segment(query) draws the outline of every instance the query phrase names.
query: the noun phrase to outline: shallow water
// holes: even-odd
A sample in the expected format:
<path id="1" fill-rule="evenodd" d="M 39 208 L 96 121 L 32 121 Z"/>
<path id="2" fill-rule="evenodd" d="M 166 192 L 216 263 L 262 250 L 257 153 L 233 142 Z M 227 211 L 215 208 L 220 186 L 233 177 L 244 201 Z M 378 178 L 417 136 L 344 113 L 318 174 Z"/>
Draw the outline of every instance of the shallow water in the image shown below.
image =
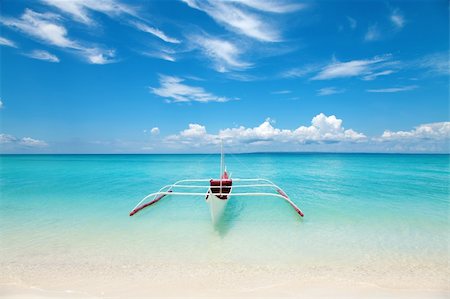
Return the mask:
<path id="1" fill-rule="evenodd" d="M 158 264 L 182 264 L 234 263 L 239 265 L 308 269 L 327 266 L 331 275 L 352 269 L 374 266 L 382 273 L 392 273 L 397 276 L 416 267 L 427 267 L 425 279 L 444 279 L 448 274 L 450 232 L 449 223 L 449 155 L 320 154 L 242 154 L 226 156 L 226 164 L 233 177 L 245 178 L 262 177 L 270 179 L 284 189 L 306 214 L 301 220 L 293 209 L 280 198 L 231 198 L 222 222 L 218 227 L 212 227 L 208 207 L 203 197 L 168 197 L 132 217 L 127 215 L 141 198 L 165 185 L 184 178 L 204 178 L 217 177 L 219 172 L 219 155 L 23 155 L 1 156 L 0 201 L 0 263 L 3 269 L 11 269 L 11 276 L 2 276 L 2 280 L 15 280 L 23 278 L 17 268 L 24 267 L 42 269 L 58 274 L 58 267 L 117 266 L 137 263 Z"/>

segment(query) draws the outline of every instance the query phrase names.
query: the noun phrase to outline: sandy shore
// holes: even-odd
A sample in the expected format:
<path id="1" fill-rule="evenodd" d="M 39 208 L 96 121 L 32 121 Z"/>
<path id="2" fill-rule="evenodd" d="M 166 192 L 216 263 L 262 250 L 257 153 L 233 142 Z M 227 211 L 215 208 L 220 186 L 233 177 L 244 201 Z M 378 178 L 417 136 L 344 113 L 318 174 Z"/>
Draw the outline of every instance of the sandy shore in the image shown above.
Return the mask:
<path id="1" fill-rule="evenodd" d="M 32 265 L 17 267 L 6 267 L 9 271 L 1 273 L 0 296 L 4 298 L 122 298 L 136 297 L 157 298 L 332 298 L 449 298 L 450 291 L 444 271 L 449 271 L 444 264 L 442 269 L 429 269 L 424 265 L 417 265 L 408 269 L 392 269 L 386 273 L 377 272 L 370 266 L 358 268 L 345 268 L 339 269 L 322 266 L 313 268 L 260 266 L 254 265 L 218 264 L 161 264 L 145 265 L 141 264 L 127 265 L 77 265 L 69 263 L 65 265 Z"/>
<path id="2" fill-rule="evenodd" d="M 174 295 L 159 291 L 151 293 L 143 293 L 136 297 L 155 298 L 375 298 L 396 298 L 405 299 L 409 298 L 413 299 L 426 298 L 448 298 L 449 293 L 445 292 L 425 290 L 392 290 L 373 287 L 361 287 L 348 289 L 325 286 L 320 287 L 315 287 L 303 288 L 295 290 L 292 289 L 288 290 L 265 288 L 259 291 L 250 292 L 244 293 L 231 291 L 218 294 L 208 292 L 194 293 L 189 292 L 184 295 L 179 294 Z M 0 286 L 0 293 L 3 298 L 28 298 L 32 299 L 49 298 L 70 298 L 74 299 L 81 298 L 120 298 L 120 296 L 110 295 L 95 295 L 78 293 L 67 291 L 65 292 L 51 291 L 34 288 L 25 288 L 14 286 Z M 295 295 L 290 292 L 296 291 Z"/>
<path id="3" fill-rule="evenodd" d="M 157 290 L 149 292 L 142 292 L 138 294 L 122 296 L 113 294 L 101 294 L 97 295 L 72 291 L 52 291 L 31 287 L 27 288 L 13 285 L 6 285 L 0 286 L 0 294 L 1 298 L 9 298 L 13 299 L 24 298 L 36 299 L 45 298 L 67 298 L 71 299 L 90 298 L 131 298 L 129 297 L 146 298 L 375 298 L 398 298 L 402 299 L 437 298 L 449 298 L 450 293 L 445 291 L 411 289 L 409 290 L 385 289 L 373 286 L 363 286 L 347 288 L 331 286 L 316 286 L 300 288 L 287 284 L 262 287 L 256 289 L 245 291 L 226 290 L 221 292 L 203 291 L 194 292 L 185 290 L 174 285 L 172 291 L 164 290 Z"/>

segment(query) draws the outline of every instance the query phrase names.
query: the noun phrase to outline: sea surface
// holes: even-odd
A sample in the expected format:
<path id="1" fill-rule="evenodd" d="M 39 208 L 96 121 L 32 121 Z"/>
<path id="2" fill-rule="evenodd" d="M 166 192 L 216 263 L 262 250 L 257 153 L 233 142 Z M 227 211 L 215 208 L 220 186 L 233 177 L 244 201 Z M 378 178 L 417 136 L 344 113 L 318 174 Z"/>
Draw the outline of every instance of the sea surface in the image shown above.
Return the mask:
<path id="1" fill-rule="evenodd" d="M 363 268 L 380 276 L 391 275 L 390 280 L 405 280 L 403 285 L 408 286 L 409 274 L 423 273 L 420 279 L 436 281 L 435 287 L 444 286 L 449 274 L 450 213 L 449 196 L 450 161 L 447 155 L 353 154 L 228 154 L 224 160 L 233 178 L 267 178 L 280 186 L 305 213 L 303 220 L 283 199 L 260 197 L 231 197 L 222 222 L 215 228 L 211 223 L 209 210 L 204 197 L 169 197 L 129 218 L 129 213 L 141 198 L 167 184 L 186 178 L 214 178 L 219 176 L 220 155 L 0 155 L 0 251 L 1 283 L 17 282 L 28 283 L 38 275 L 70 276 L 70 271 L 100 267 L 106 271 L 118 265 L 125 268 L 131 264 L 189 264 L 205 265 L 217 263 L 297 269 L 316 275 L 312 269 L 322 268 L 321 275 L 351 277 L 352 270 L 364 281 Z"/>

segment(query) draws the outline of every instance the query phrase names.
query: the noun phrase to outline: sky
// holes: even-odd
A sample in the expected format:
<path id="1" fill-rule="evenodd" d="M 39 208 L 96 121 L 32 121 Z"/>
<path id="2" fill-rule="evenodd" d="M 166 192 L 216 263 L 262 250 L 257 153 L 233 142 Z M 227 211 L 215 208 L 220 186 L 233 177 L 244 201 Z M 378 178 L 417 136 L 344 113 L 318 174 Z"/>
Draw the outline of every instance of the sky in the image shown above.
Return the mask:
<path id="1" fill-rule="evenodd" d="M 221 141 L 229 152 L 370 152 L 403 153 L 450 153 L 449 66 L 449 2 L 444 0 L 416 1 L 378 1 L 204 0 L 133 1 L 117 0 L 1 0 L 0 8 L 0 153 L 189 153 L 218 152 Z"/>

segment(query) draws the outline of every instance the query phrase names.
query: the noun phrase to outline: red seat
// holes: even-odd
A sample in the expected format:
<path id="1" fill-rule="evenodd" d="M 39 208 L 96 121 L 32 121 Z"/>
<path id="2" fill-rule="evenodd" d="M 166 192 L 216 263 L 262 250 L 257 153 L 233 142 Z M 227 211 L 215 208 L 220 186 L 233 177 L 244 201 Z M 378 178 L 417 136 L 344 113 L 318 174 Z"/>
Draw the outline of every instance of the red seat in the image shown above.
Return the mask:
<path id="1" fill-rule="evenodd" d="M 221 186 L 219 185 L 226 186 L 232 186 L 232 181 L 231 179 L 227 179 L 219 180 L 211 179 L 210 182 L 210 186 Z"/>
<path id="2" fill-rule="evenodd" d="M 210 189 L 212 193 L 217 193 L 226 194 L 230 193 L 232 184 L 232 180 L 230 179 L 216 180 L 212 179 L 210 180 L 210 184 L 211 188 Z M 222 199 L 226 199 L 226 195 L 223 195 L 221 196 L 225 198 L 220 198 Z M 222 188 L 219 187 L 222 185 Z"/>

